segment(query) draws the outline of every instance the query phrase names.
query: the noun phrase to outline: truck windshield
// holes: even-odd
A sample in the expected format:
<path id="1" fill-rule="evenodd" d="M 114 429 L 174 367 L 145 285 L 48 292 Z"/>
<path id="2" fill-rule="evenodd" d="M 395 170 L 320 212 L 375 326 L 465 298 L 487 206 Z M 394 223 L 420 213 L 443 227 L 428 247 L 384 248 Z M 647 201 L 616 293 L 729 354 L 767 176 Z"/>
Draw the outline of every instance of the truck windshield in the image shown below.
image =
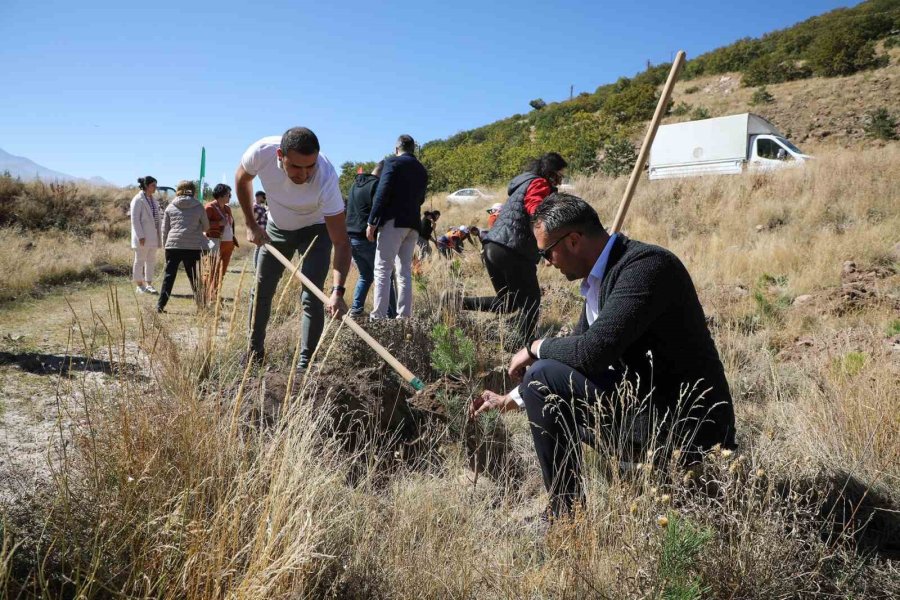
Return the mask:
<path id="1" fill-rule="evenodd" d="M 793 152 L 800 154 L 805 154 L 801 150 L 785 138 L 779 138 L 780 143 L 781 143 Z"/>

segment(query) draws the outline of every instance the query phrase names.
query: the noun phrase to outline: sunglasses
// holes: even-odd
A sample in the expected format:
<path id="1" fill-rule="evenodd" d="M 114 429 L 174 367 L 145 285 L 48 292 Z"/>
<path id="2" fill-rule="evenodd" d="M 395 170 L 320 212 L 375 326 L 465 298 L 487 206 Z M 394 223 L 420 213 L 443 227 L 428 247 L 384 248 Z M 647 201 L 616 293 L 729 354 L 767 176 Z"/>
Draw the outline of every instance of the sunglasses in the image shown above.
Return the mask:
<path id="1" fill-rule="evenodd" d="M 563 235 L 546 248 L 544 249 L 538 249 L 539 254 L 544 260 L 550 261 L 550 256 L 552 249 L 564 239 L 571 234 L 576 232 L 570 231 Z"/>

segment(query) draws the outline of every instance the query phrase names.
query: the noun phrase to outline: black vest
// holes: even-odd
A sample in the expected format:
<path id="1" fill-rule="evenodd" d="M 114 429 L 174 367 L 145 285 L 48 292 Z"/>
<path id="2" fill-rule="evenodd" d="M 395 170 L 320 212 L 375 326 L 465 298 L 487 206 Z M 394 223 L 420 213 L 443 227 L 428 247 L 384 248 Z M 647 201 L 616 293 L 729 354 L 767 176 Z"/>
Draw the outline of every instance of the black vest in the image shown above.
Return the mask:
<path id="1" fill-rule="evenodd" d="M 525 258 L 537 264 L 540 260 L 536 240 L 532 231 L 531 218 L 525 208 L 525 196 L 530 183 L 539 177 L 532 173 L 523 173 L 512 180 L 508 187 L 508 199 L 501 209 L 495 222 L 487 234 L 484 241 L 496 243 L 506 247 Z"/>

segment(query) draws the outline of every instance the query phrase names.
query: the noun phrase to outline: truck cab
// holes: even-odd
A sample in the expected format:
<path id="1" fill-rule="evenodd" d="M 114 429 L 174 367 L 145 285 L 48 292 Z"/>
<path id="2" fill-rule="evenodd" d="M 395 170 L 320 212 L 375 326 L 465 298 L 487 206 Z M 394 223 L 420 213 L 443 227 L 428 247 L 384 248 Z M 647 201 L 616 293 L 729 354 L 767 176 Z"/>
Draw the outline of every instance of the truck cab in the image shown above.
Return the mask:
<path id="1" fill-rule="evenodd" d="M 748 151 L 748 168 L 755 170 L 770 170 L 800 166 L 805 161 L 811 158 L 785 138 L 779 136 L 766 134 L 751 136 Z"/>

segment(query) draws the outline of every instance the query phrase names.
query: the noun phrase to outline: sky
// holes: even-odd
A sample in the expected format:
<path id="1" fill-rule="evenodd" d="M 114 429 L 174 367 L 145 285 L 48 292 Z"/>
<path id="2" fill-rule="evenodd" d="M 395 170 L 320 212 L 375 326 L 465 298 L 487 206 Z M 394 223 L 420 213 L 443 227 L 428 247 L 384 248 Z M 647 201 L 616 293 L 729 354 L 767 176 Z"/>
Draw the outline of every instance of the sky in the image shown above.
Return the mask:
<path id="1" fill-rule="evenodd" d="M 207 181 L 230 183 L 243 151 L 257 139 L 303 124 L 317 133 L 324 153 L 338 169 L 341 162 L 379 159 L 392 151 L 398 134 L 407 133 L 423 143 L 530 110 L 527 102 L 538 97 L 550 102 L 568 98 L 571 85 L 576 94 L 642 71 L 648 63 L 669 62 L 679 48 L 692 57 L 748 36 L 755 37 L 854 2 L 829 0 L 730 2 L 700 0 L 679 4 L 670 1 L 610 2 L 605 0 L 402 2 L 303 2 L 195 1 L 0 0 L 0 149 L 78 177 L 100 176 L 118 185 L 134 184 L 138 176 L 153 175 L 163 186 L 198 177 L 201 146 L 207 149 Z"/>

